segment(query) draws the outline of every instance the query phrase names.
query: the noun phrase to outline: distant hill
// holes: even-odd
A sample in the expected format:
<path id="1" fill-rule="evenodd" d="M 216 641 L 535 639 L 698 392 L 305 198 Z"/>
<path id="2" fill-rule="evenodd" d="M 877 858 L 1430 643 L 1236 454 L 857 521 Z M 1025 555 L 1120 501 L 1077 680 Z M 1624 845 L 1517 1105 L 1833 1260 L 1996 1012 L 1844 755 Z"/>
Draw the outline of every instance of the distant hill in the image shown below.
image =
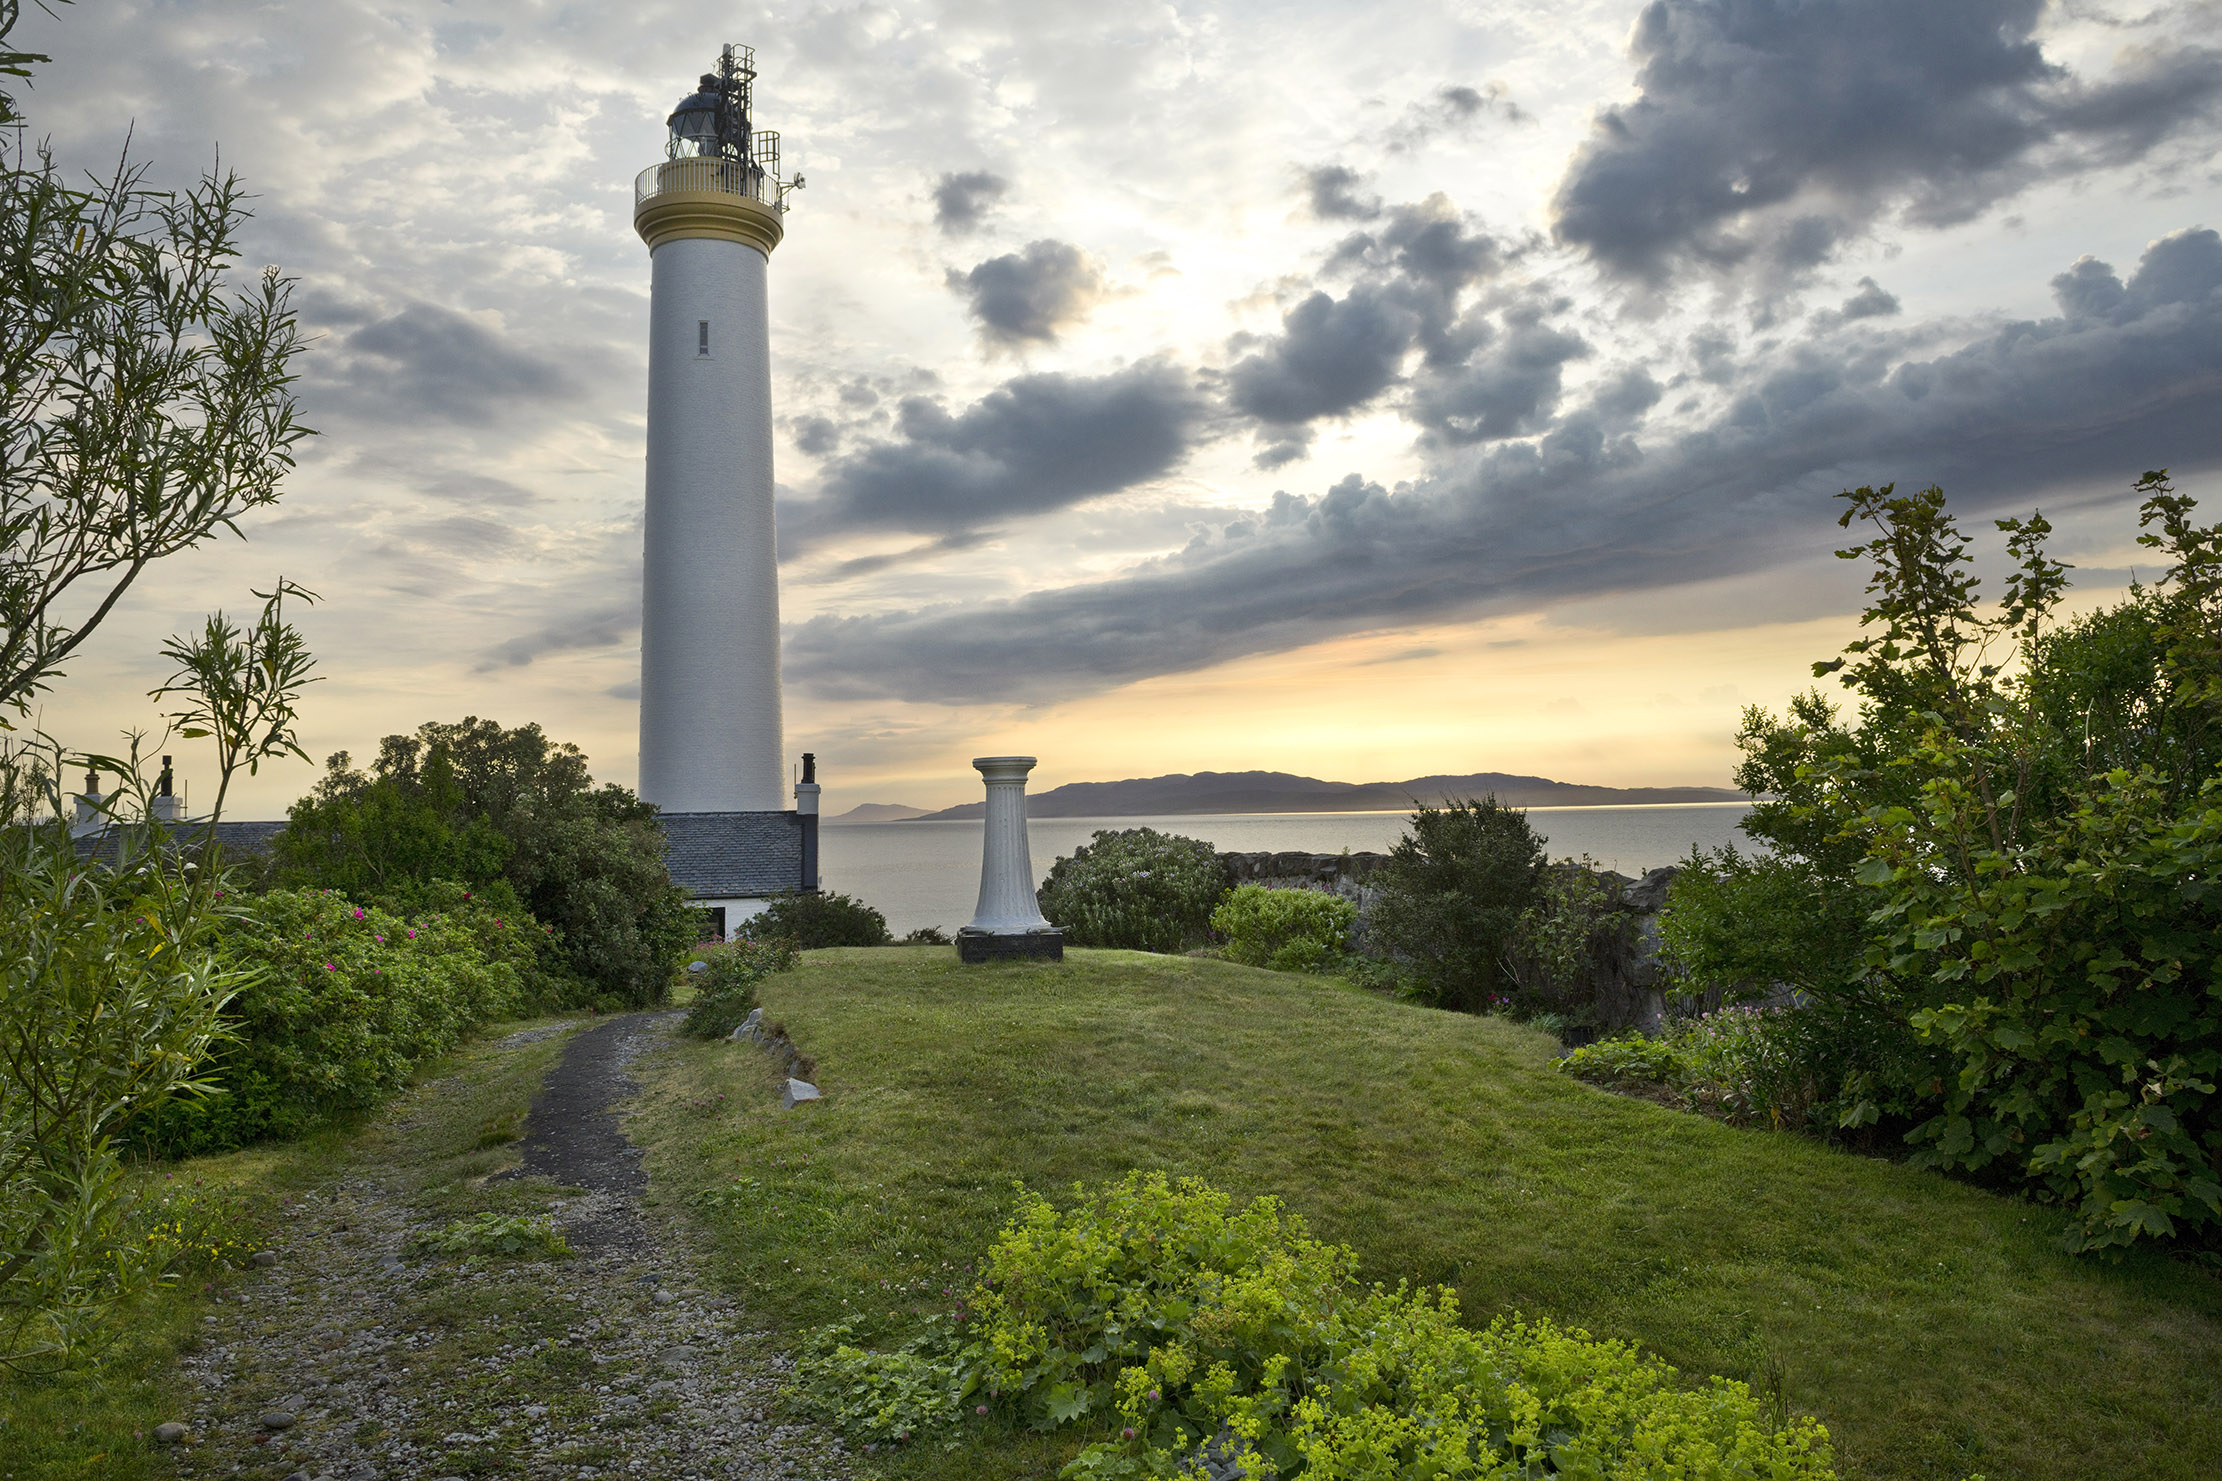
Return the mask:
<path id="1" fill-rule="evenodd" d="M 1544 778 L 1497 773 L 1422 777 L 1400 782 L 1351 783 L 1327 781 L 1277 772 L 1251 771 L 1232 773 L 1205 772 L 1109 782 L 1068 784 L 1028 797 L 1028 814 L 1033 817 L 1108 817 L 1198 814 L 1332 812 L 1404 810 L 1418 803 L 1441 805 L 1445 800 L 1493 795 L 1508 805 L 1527 807 L 1746 801 L 1742 791 L 1714 787 L 1620 788 L 1560 782 Z M 930 820 L 980 818 L 985 804 L 974 802 L 918 816 Z"/>
<path id="2" fill-rule="evenodd" d="M 877 823 L 907 820 L 927 815 L 929 810 L 903 804 L 869 803 L 859 805 L 842 814 L 825 818 L 823 822 L 830 824 L 855 823 Z"/>

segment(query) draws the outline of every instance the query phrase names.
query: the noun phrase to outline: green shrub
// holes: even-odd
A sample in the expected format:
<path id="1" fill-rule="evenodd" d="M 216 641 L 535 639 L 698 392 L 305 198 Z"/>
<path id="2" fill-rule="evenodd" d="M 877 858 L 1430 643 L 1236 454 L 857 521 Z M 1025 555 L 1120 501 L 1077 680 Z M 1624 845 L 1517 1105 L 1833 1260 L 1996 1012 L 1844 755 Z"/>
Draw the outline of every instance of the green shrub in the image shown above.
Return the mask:
<path id="1" fill-rule="evenodd" d="M 797 1391 L 812 1408 L 861 1438 L 905 1441 L 964 1422 L 968 1405 L 1012 1424 L 1097 1435 L 1062 1472 L 1067 1477 L 1123 1481 L 1193 1475 L 1207 1442 L 1249 1474 L 1305 1481 L 1364 1481 L 1387 1477 L 1666 1476 L 1822 1481 L 1833 1475 L 1826 1431 L 1812 1419 L 1772 1419 L 1743 1383 L 1717 1378 L 1687 1389 L 1671 1367 L 1628 1346 L 1537 1322 L 1501 1319 L 1478 1331 L 1462 1326 L 1452 1292 L 1356 1287 L 1354 1253 L 1316 1241 L 1271 1198 L 1239 1211 L 1204 1184 L 1135 1173 L 1063 1213 L 1031 1196 L 997 1238 L 968 1297 L 969 1323 L 931 1331 L 888 1354 L 853 1344 L 853 1327 L 830 1328 L 797 1364 Z"/>
<path id="2" fill-rule="evenodd" d="M 880 946 L 892 944 L 883 913 L 844 894 L 794 891 L 774 897 L 765 910 L 741 923 L 739 934 L 755 939 L 786 939 L 799 951 L 835 947 Z"/>
<path id="3" fill-rule="evenodd" d="M 113 1335 L 113 1309 L 159 1276 L 167 1258 L 131 1220 L 132 1199 L 119 1144 L 137 1112 L 204 1086 L 205 1056 L 224 1031 L 222 1010 L 244 978 L 217 950 L 226 910 L 224 880 L 158 856 L 125 856 L 113 868 L 87 867 L 58 828 L 33 827 L 0 810 L 0 1368 L 36 1370 L 74 1366 Z M 0 748 L 0 790 L 17 758 Z"/>
<path id="4" fill-rule="evenodd" d="M 953 944 L 950 936 L 938 926 L 916 927 L 901 938 L 901 945 L 926 945 L 945 946 Z"/>
<path id="5" fill-rule="evenodd" d="M 1348 950 L 1350 933 L 1358 911 L 1355 903 L 1338 895 L 1307 889 L 1269 889 L 1253 883 L 1236 887 L 1210 916 L 1211 929 L 1226 938 L 1225 957 L 1239 963 L 1285 971 L 1326 971 L 1337 967 Z"/>
<path id="6" fill-rule="evenodd" d="M 1095 832 L 1091 843 L 1056 861 L 1039 892 L 1040 909 L 1073 945 L 1177 953 L 1208 940 L 1211 914 L 1228 890 L 1227 874 L 1209 842 L 1144 828 Z"/>
<path id="7" fill-rule="evenodd" d="M 692 1037 L 706 1039 L 729 1037 L 757 1005 L 756 986 L 769 975 L 791 969 L 798 959 L 794 943 L 783 938 L 757 939 L 742 937 L 704 956 L 705 971 L 695 975 L 696 995 L 683 1022 L 681 1031 Z"/>
<path id="8" fill-rule="evenodd" d="M 1637 935 L 1632 915 L 1621 907 L 1619 890 L 1586 855 L 1579 861 L 1563 860 L 1546 871 L 1536 898 L 1521 914 L 1506 952 L 1506 967 L 1514 990 L 1508 1002 L 1487 1004 L 1528 1015 L 1551 1014 L 1572 1025 L 1612 1030 L 1636 1021 L 1644 1008 L 1643 994 L 1632 979 Z"/>
<path id="9" fill-rule="evenodd" d="M 518 1012 L 539 946 L 533 928 L 472 902 L 412 921 L 328 891 L 278 890 L 254 900 L 223 934 L 222 951 L 228 964 L 253 977 L 225 1009 L 235 1037 L 212 1061 L 210 1077 L 222 1093 L 164 1106 L 134 1131 L 137 1141 L 166 1155 L 201 1154 L 299 1134 L 337 1115 L 369 1109 L 406 1083 L 415 1066 L 451 1047 L 470 1027 Z"/>
<path id="10" fill-rule="evenodd" d="M 358 901 L 376 900 L 406 915 L 431 909 L 424 892 L 447 880 L 480 893 L 502 881 L 535 918 L 550 927 L 547 967 L 575 984 L 567 1001 L 641 1005 L 664 1001 L 678 963 L 697 938 L 698 917 L 668 876 L 656 810 L 619 785 L 595 785 L 579 748 L 550 740 L 536 724 L 509 729 L 470 716 L 459 723 L 426 723 L 413 735 L 387 736 L 369 772 L 356 770 L 347 752 L 333 755 L 317 788 L 294 805 L 274 847 L 273 874 L 280 883 L 336 889 Z"/>
<path id="11" fill-rule="evenodd" d="M 524 1216 L 482 1212 L 472 1217 L 453 1221 L 439 1230 L 418 1234 L 411 1243 L 427 1253 L 449 1256 L 548 1259 L 568 1258 L 572 1252 L 565 1237 L 548 1216 Z"/>
<path id="12" fill-rule="evenodd" d="M 1546 867 L 1544 845 L 1520 810 L 1500 805 L 1493 796 L 1477 801 L 1455 801 L 1442 808 L 1420 806 L 1386 864 L 1370 878 L 1374 894 L 1365 916 L 1363 931 L 1367 953 L 1389 959 L 1404 971 L 1414 995 L 1441 1007 L 1474 1012 L 1517 989 L 1507 965 L 1523 915 L 1542 893 Z"/>
<path id="13" fill-rule="evenodd" d="M 1854 1020 L 1838 1002 L 1771 1006 L 1735 1006 L 1697 1017 L 1669 1020 L 1655 1036 L 1627 1034 L 1574 1050 L 1559 1062 L 1564 1071 L 1586 1081 L 1611 1087 L 1652 1085 L 1671 1092 L 1686 1108 L 1738 1125 L 1759 1125 L 1831 1136 L 1862 1129 L 1875 1121 L 1874 1076 L 1864 1067 L 1884 1063 L 1893 1079 L 1908 1078 L 1924 1063 L 1932 1074 L 1948 1072 L 1937 1049 L 1921 1044 L 1901 1020 L 1887 1014 Z"/>

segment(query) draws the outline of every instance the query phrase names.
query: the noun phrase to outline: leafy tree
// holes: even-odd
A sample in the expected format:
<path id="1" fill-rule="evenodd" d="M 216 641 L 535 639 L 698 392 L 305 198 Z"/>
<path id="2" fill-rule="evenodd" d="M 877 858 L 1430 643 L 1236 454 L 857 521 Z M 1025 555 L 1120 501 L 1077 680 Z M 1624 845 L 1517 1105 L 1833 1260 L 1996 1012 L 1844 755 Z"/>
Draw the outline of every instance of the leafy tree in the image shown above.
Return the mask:
<path id="1" fill-rule="evenodd" d="M 1900 496 L 1892 488 L 1851 490 L 1843 522 L 1869 525 L 1872 537 L 1841 554 L 1872 563 L 1862 637 L 1830 664 L 1860 700 L 1856 729 L 1811 695 L 1785 721 L 1747 715 L 1745 781 L 1768 780 L 1782 793 L 1746 825 L 1780 849 L 1775 902 L 1719 920 L 1757 944 L 1788 937 L 1766 924 L 1832 891 L 1859 900 L 1865 919 L 1858 933 L 1830 925 L 1804 965 L 1823 1002 L 1884 1006 L 1946 1061 L 1943 1072 L 1876 1088 L 1914 1107 L 1916 1161 L 2014 1180 L 2076 1209 L 2072 1248 L 2222 1232 L 2222 1002 L 2208 989 L 2222 970 L 2222 905 L 2204 884 L 2222 861 L 2222 792 L 2214 717 L 2222 701 L 2222 532 L 2199 525 L 2163 470 L 2140 479 L 2142 541 L 2169 561 L 2159 585 L 2070 624 L 2053 624 L 2068 569 L 2046 553 L 2044 519 L 1998 520 L 2015 567 L 1995 610 L 1979 605 L 1968 547 L 1936 488 Z M 1877 1112 L 1873 1097 L 1842 1112 L 1852 1124 Z M 1794 951 L 1772 953 L 1776 970 L 1797 964 Z"/>
<path id="2" fill-rule="evenodd" d="M 295 805 L 273 849 L 280 876 L 406 905 L 436 881 L 508 886 L 526 911 L 557 933 L 557 967 L 603 995 L 634 1004 L 662 1001 L 680 956 L 695 940 L 696 924 L 683 892 L 670 883 L 654 809 L 622 786 L 594 784 L 579 748 L 550 741 L 536 724 L 509 729 L 470 716 L 459 723 L 427 722 L 413 735 L 387 736 L 369 772 L 357 770 L 346 752 L 333 756 L 316 790 Z"/>
<path id="3" fill-rule="evenodd" d="M 1209 842 L 1144 828 L 1095 831 L 1091 842 L 1056 860 L 1037 894 L 1043 915 L 1076 946 L 1116 948 L 1171 953 L 1186 950 L 1209 939 L 1211 913 L 1228 891 L 1228 876 Z"/>
<path id="4" fill-rule="evenodd" d="M 150 563 L 236 529 L 239 516 L 275 501 L 297 444 L 311 433 L 296 421 L 292 361 L 302 342 L 292 303 L 293 281 L 270 269 L 243 286 L 233 274 L 247 196 L 236 175 L 210 173 L 183 193 L 157 189 L 126 156 L 106 178 L 72 186 L 46 150 L 0 128 L 0 545 L 0 705 L 20 713 L 107 616 Z M 25 76 L 39 57 L 6 46 L 19 15 L 19 0 L 0 0 L 0 76 Z M 0 124 L 18 122 L 13 99 L 0 93 Z"/>
<path id="5" fill-rule="evenodd" d="M 283 604 L 288 595 L 312 604 L 316 595 L 281 579 L 273 591 L 254 593 L 266 603 L 253 627 L 242 629 L 221 611 L 209 615 L 196 638 L 172 637 L 161 655 L 178 666 L 172 676 L 149 697 L 180 699 L 184 706 L 167 717 L 185 739 L 213 738 L 217 753 L 219 784 L 210 812 L 211 820 L 220 816 L 231 782 L 242 766 L 253 776 L 262 762 L 288 754 L 309 761 L 292 728 L 298 699 L 307 684 L 318 681 L 310 672 L 315 665 L 299 632 L 283 619 Z"/>
<path id="6" fill-rule="evenodd" d="M 1416 995 L 1445 1008 L 1474 1012 L 1517 988 L 1508 961 L 1524 914 L 1541 896 L 1547 865 L 1545 847 L 1521 810 L 1505 806 L 1492 795 L 1479 800 L 1452 801 L 1442 808 L 1420 806 L 1385 864 L 1370 879 L 1375 892 L 1364 923 L 1368 950 L 1403 967 Z"/>

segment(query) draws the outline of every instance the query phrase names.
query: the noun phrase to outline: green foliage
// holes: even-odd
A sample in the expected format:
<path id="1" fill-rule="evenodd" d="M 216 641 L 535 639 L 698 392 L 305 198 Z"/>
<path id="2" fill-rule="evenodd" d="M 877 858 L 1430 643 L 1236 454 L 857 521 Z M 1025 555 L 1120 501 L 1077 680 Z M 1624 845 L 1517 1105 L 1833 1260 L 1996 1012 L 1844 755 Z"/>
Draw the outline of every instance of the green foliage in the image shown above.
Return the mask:
<path id="1" fill-rule="evenodd" d="M 849 1435 L 875 1443 L 901 1443 L 953 1426 L 963 1416 L 965 1403 L 976 1392 L 977 1376 L 959 1352 L 960 1344 L 945 1318 L 927 1318 L 924 1332 L 885 1352 L 858 1346 L 859 1321 L 832 1323 L 807 1335 L 796 1359 L 794 1392 L 810 1410 Z"/>
<path id="2" fill-rule="evenodd" d="M 795 943 L 783 938 L 758 939 L 742 937 L 704 956 L 705 970 L 694 977 L 696 995 L 683 1022 L 681 1031 L 692 1037 L 705 1039 L 729 1037 L 757 1005 L 757 985 L 772 974 L 792 969 L 798 959 Z"/>
<path id="3" fill-rule="evenodd" d="M 158 188 L 123 154 L 108 177 L 79 186 L 32 133 L 0 128 L 0 540 L 0 704 L 22 714 L 150 564 L 236 529 L 239 516 L 274 503 L 306 430 L 296 422 L 294 358 L 303 343 L 292 302 L 293 283 L 271 267 L 243 284 L 235 271 L 248 191 L 236 175 L 210 173 L 181 191 Z M 3 44 L 20 15 L 16 0 L 0 4 L 0 77 L 25 75 L 36 57 Z M 0 119 L 14 121 L 14 101 L 0 94 Z"/>
<path id="4" fill-rule="evenodd" d="M 1739 878 L 1694 907 L 1676 951 L 1715 985 L 1770 972 L 1863 1022 L 1887 1018 L 1920 1035 L 1930 1055 L 1885 1052 L 1847 1115 L 1910 1119 L 1917 1162 L 2013 1179 L 2078 1211 L 2070 1248 L 2117 1247 L 2152 1237 L 2222 1238 L 2222 1002 L 2211 993 L 2222 917 L 2200 881 L 2212 867 L 2222 737 L 2222 534 L 2197 524 L 2163 471 L 2140 479 L 2142 541 L 2167 563 L 2160 584 L 2070 623 L 2053 625 L 2067 570 L 2047 554 L 2044 518 L 1998 521 L 2014 566 L 1996 609 L 1979 607 L 1968 539 L 1946 510 L 1942 491 L 1851 490 L 1842 523 L 1870 526 L 1870 539 L 1840 554 L 1872 563 L 1862 637 L 1816 672 L 1839 672 L 1860 703 L 1855 727 L 1816 694 L 1798 700 L 1784 719 L 1748 712 L 1742 785 L 1777 792 L 1745 824 L 1782 857 L 1773 879 Z"/>
<path id="5" fill-rule="evenodd" d="M 1537 898 L 1522 912 L 1504 959 L 1515 990 L 1507 1006 L 1524 1015 L 1551 1015 L 1569 1026 L 1616 1028 L 1632 1021 L 1643 1007 L 1642 994 L 1631 979 L 1636 941 L 1634 918 L 1621 905 L 1620 889 L 1586 856 L 1579 861 L 1564 860 L 1546 871 Z"/>
<path id="6" fill-rule="evenodd" d="M 566 1259 L 573 1253 L 565 1237 L 548 1216 L 506 1215 L 483 1211 L 474 1216 L 453 1221 L 439 1230 L 420 1233 L 412 1241 L 413 1246 L 428 1253 L 452 1257 L 500 1257 L 514 1259 Z"/>
<path id="7" fill-rule="evenodd" d="M 1709 854 L 1696 848 L 1682 865 L 1659 920 L 1662 956 L 1678 991 L 1708 1008 L 1772 998 L 1788 990 L 1816 998 L 1838 999 L 1861 991 L 1867 977 L 1862 963 L 1870 904 L 1863 892 L 1827 875 L 1811 860 L 1788 854 L 1748 854 L 1727 846 Z"/>
<path id="8" fill-rule="evenodd" d="M 1193 1474 L 1204 1449 L 1252 1474 L 1331 1481 L 1378 1477 L 1672 1474 L 1700 1477 L 1832 1477 L 1827 1434 L 1812 1420 L 1774 1421 L 1741 1383 L 1720 1379 L 1685 1390 L 1672 1369 L 1626 1345 L 1536 1322 L 1500 1319 L 1481 1332 L 1464 1327 L 1452 1292 L 1357 1287 L 1353 1252 L 1309 1238 L 1302 1222 L 1268 1197 L 1236 1212 L 1227 1197 L 1198 1182 L 1135 1172 L 1063 1212 L 1030 1195 L 990 1249 L 969 1299 L 969 1339 L 948 1328 L 881 1355 L 853 1346 L 847 1326 L 826 1335 L 798 1366 L 799 1391 L 857 1434 L 902 1440 L 959 1422 L 966 1401 L 1011 1423 L 1096 1436 L 1062 1472 L 1072 1478 L 1167 1478 Z"/>
<path id="9" fill-rule="evenodd" d="M 316 595 L 282 578 L 271 592 L 255 592 L 266 604 L 253 626 L 242 629 L 221 611 L 208 615 L 197 638 L 172 637 L 160 655 L 177 666 L 170 678 L 149 697 L 182 699 L 183 706 L 166 717 L 185 739 L 212 738 L 217 754 L 219 785 L 208 812 L 211 819 L 220 817 L 231 781 L 242 767 L 255 776 L 262 761 L 289 755 L 308 761 L 294 733 L 297 700 L 307 685 L 319 680 L 310 673 L 315 664 L 299 631 L 283 618 L 283 603 L 288 596 L 313 605 Z"/>
<path id="10" fill-rule="evenodd" d="M 793 892 L 775 896 L 764 910 L 741 923 L 739 933 L 755 939 L 784 939 L 802 950 L 856 946 L 879 946 L 892 944 L 883 913 L 844 894 L 813 892 Z"/>
<path id="11" fill-rule="evenodd" d="M 1375 892 L 1363 925 L 1367 950 L 1406 969 L 1416 995 L 1441 1007 L 1476 1012 L 1518 988 L 1508 963 L 1524 915 L 1543 893 L 1546 870 L 1545 848 L 1521 810 L 1503 806 L 1492 796 L 1476 801 L 1455 801 L 1442 808 L 1419 806 L 1388 862 L 1369 880 Z"/>
<path id="12" fill-rule="evenodd" d="M 1354 901 L 1319 890 L 1273 890 L 1252 883 L 1236 887 L 1210 916 L 1210 929 L 1226 938 L 1225 956 L 1234 962 L 1286 971 L 1324 971 L 1336 969 L 1348 951 L 1350 934 L 1358 913 Z"/>
<path id="13" fill-rule="evenodd" d="M 0 1365 L 31 1370 L 72 1366 L 99 1348 L 111 1310 L 161 1276 L 162 1253 L 133 1230 L 117 1138 L 133 1118 L 204 1087 L 201 1064 L 224 1030 L 220 1012 L 251 974 L 220 959 L 215 945 L 226 907 L 222 879 L 127 846 L 113 867 L 86 867 L 59 829 L 0 826 Z"/>
<path id="14" fill-rule="evenodd" d="M 1064 931 L 1071 945 L 1176 953 L 1208 940 L 1211 914 L 1228 891 L 1227 875 L 1214 847 L 1205 841 L 1143 828 L 1095 831 L 1091 842 L 1056 860 L 1038 894 L 1044 916 Z"/>
<path id="15" fill-rule="evenodd" d="M 353 899 L 378 901 L 405 912 L 420 909 L 429 892 L 447 881 L 478 889 L 503 881 L 533 918 L 553 928 L 544 964 L 553 976 L 577 983 L 568 1000 L 650 1004 L 664 1000 L 678 961 L 695 940 L 696 919 L 668 875 L 654 809 L 620 786 L 595 786 L 577 747 L 551 742 L 535 724 L 509 730 L 472 716 L 456 724 L 426 723 L 412 736 L 387 736 L 369 773 L 355 769 L 344 751 L 329 759 L 327 775 L 289 812 L 289 823 L 274 845 L 280 880 L 339 890 Z"/>
<path id="16" fill-rule="evenodd" d="M 217 1151 L 299 1134 L 337 1115 L 369 1109 L 406 1083 L 416 1066 L 451 1047 L 468 1028 L 519 1011 L 537 946 L 532 928 L 474 900 L 412 920 L 323 891 L 281 890 L 257 898 L 227 926 L 221 943 L 226 964 L 251 979 L 226 1008 L 233 1039 L 212 1065 L 212 1079 L 224 1093 L 164 1107 L 133 1133 L 137 1140 L 168 1155 Z"/>
<path id="17" fill-rule="evenodd" d="M 942 929 L 936 926 L 917 927 L 905 934 L 898 944 L 907 945 L 926 945 L 945 946 L 953 944 L 951 937 Z"/>
<path id="18" fill-rule="evenodd" d="M 262 1246 L 266 1211 L 240 1189 L 180 1182 L 173 1173 L 165 1175 L 159 1192 L 140 1197 L 132 1205 L 128 1219 L 140 1242 L 148 1247 L 166 1277 L 196 1277 L 248 1266 L 254 1253 Z"/>

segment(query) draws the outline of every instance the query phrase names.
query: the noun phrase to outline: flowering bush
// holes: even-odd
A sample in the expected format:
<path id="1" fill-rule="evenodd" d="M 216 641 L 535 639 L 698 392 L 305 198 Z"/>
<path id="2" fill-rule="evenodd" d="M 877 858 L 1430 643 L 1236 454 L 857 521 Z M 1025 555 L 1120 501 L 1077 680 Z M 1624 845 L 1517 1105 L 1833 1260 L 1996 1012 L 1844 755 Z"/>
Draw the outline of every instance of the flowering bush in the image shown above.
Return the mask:
<path id="1" fill-rule="evenodd" d="M 325 890 L 280 890 L 261 897 L 223 932 L 222 951 L 226 961 L 254 976 L 226 1008 L 236 1036 L 213 1060 L 218 1095 L 165 1105 L 134 1132 L 140 1142 L 167 1155 L 197 1154 L 298 1135 L 334 1115 L 369 1109 L 404 1084 L 417 1064 L 451 1047 L 469 1027 L 518 1011 L 538 949 L 535 928 L 464 899 L 455 909 L 409 920 Z"/>
<path id="2" fill-rule="evenodd" d="M 1347 953 L 1357 909 L 1355 902 L 1324 891 L 1301 889 L 1269 889 L 1254 883 L 1236 887 L 1210 916 L 1211 928 L 1226 938 L 1226 957 L 1239 963 L 1286 971 L 1321 971 L 1334 969 Z"/>
<path id="3" fill-rule="evenodd" d="M 1051 923 L 1063 929 L 1072 945 L 1174 953 L 1207 940 L 1211 914 L 1229 888 L 1226 873 L 1211 843 L 1145 828 L 1094 832 L 1092 842 L 1057 860 L 1039 891 L 1040 908 Z"/>
<path id="4" fill-rule="evenodd" d="M 1670 1366 L 1623 1343 L 1502 1317 L 1481 1331 L 1464 1327 L 1452 1292 L 1356 1287 L 1354 1252 L 1317 1241 L 1272 1198 L 1235 1211 L 1227 1197 L 1196 1181 L 1133 1173 L 1062 1214 L 1040 1197 L 1028 1198 L 992 1246 L 969 1300 L 968 1341 L 942 1326 L 888 1354 L 853 1345 L 851 1327 L 834 1329 L 797 1364 L 797 1391 L 813 1408 L 863 1438 L 899 1441 L 989 1415 L 1044 1431 L 1076 1426 L 1099 1435 L 1064 1470 L 1065 1477 L 1125 1481 L 1198 1475 L 1205 1452 L 1248 1475 L 1322 1481 L 1401 1477 L 1654 1476 L 1820 1481 L 1833 1476 L 1827 1432 L 1811 1418 L 1774 1423 L 1743 1383 L 1717 1378 L 1687 1389 Z"/>

